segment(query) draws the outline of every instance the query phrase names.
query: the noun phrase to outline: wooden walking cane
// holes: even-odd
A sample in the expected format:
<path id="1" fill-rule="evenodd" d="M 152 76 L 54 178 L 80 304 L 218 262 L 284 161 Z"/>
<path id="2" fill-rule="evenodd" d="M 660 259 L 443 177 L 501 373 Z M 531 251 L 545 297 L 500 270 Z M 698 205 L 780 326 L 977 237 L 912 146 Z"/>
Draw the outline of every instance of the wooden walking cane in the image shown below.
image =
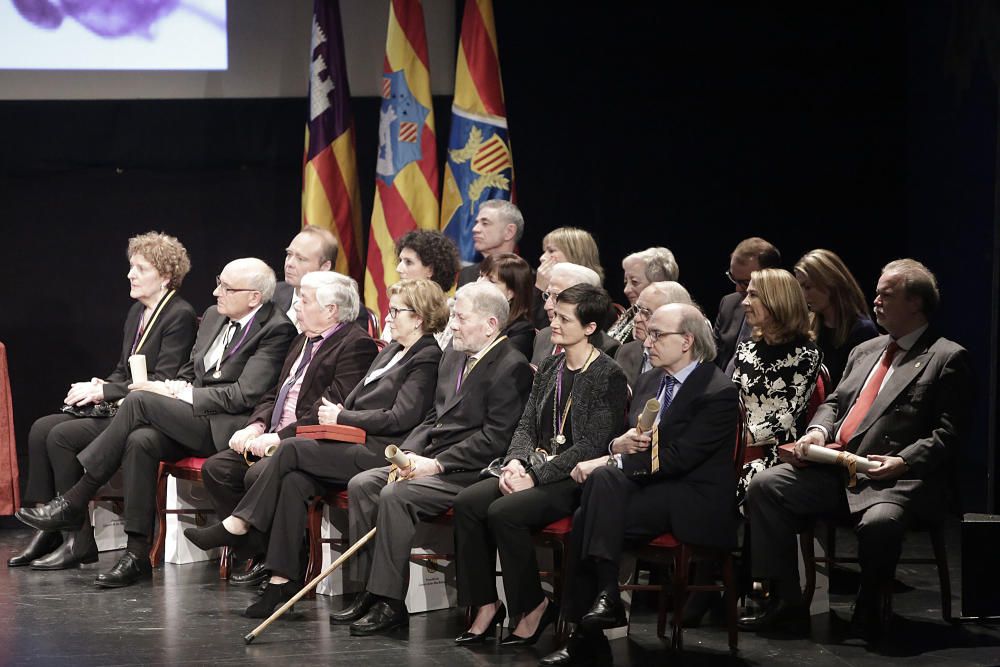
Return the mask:
<path id="1" fill-rule="evenodd" d="M 377 528 L 372 528 L 366 535 L 361 538 L 315 578 L 269 617 L 243 638 L 248 645 L 272 623 L 285 613 L 298 601 L 340 566 L 358 550 L 374 537 Z"/>

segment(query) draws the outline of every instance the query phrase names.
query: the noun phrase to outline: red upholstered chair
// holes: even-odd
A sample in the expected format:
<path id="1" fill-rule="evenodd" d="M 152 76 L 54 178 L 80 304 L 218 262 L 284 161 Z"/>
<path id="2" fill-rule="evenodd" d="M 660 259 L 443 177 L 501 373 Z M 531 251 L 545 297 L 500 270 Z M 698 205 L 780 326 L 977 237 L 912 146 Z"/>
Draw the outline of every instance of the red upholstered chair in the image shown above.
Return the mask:
<path id="1" fill-rule="evenodd" d="M 323 560 L 323 544 L 329 544 L 334 551 L 342 552 L 349 546 L 346 537 L 334 538 L 322 537 L 322 522 L 325 505 L 346 511 L 348 507 L 348 494 L 346 490 L 334 490 L 322 496 L 313 497 L 307 509 L 307 528 L 308 562 L 305 574 L 305 581 L 310 582 L 322 572 Z M 315 588 L 306 596 L 315 597 Z"/>
<path id="2" fill-rule="evenodd" d="M 195 514 L 199 523 L 204 523 L 205 515 L 214 513 L 214 508 L 180 509 L 167 509 L 167 476 L 171 475 L 177 478 L 201 483 L 202 479 L 201 469 L 207 459 L 196 457 L 187 457 L 174 462 L 161 462 L 157 482 L 157 504 L 158 526 L 157 535 L 152 547 L 150 555 L 151 564 L 156 567 L 162 564 L 165 547 L 167 514 Z M 227 579 L 229 572 L 229 552 L 228 547 L 224 547 L 221 553 L 219 569 L 219 579 Z"/>

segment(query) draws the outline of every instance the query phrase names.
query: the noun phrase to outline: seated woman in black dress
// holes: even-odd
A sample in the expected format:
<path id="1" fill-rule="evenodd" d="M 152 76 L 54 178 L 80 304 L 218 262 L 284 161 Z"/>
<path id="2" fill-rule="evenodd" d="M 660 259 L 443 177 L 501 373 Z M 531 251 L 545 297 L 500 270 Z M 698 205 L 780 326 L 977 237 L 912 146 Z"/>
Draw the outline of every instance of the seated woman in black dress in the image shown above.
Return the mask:
<path id="1" fill-rule="evenodd" d="M 110 376 L 73 383 L 64 399 L 65 411 L 37 419 L 29 431 L 29 473 L 24 505 L 44 503 L 71 488 L 84 472 L 75 456 L 108 426 L 113 404 L 127 395 L 132 379 L 128 359 L 133 354 L 144 355 L 148 380 L 173 379 L 181 366 L 188 360 L 197 329 L 197 316 L 192 307 L 176 293 L 191 266 L 185 247 L 176 238 L 160 233 L 150 232 L 129 239 L 128 248 L 130 297 L 136 300 L 126 315 L 120 360 Z M 54 570 L 97 561 L 97 548 L 89 522 L 80 531 L 63 533 L 36 531 L 26 549 L 8 560 L 9 567 L 30 565 L 35 569 Z M 88 413 L 102 416 L 74 416 Z"/>
<path id="2" fill-rule="evenodd" d="M 531 318 L 531 310 L 533 299 L 531 270 L 527 262 L 517 255 L 510 253 L 486 256 L 480 265 L 480 280 L 490 282 L 497 286 L 506 296 L 510 305 L 510 317 L 501 335 L 506 335 L 511 345 L 523 354 L 527 359 L 531 359 L 535 336 L 535 330 Z"/>
<path id="3" fill-rule="evenodd" d="M 810 330 L 814 333 L 817 345 L 823 354 L 823 362 L 830 374 L 831 384 L 827 389 L 828 393 L 833 391 L 841 378 L 849 354 L 857 345 L 878 335 L 878 330 L 870 318 L 863 294 L 856 280 L 839 256 L 829 250 L 817 249 L 808 252 L 795 264 L 794 273 L 802 289 L 811 314 Z"/>
<path id="4" fill-rule="evenodd" d="M 248 540 L 262 542 L 261 535 L 270 533 L 264 567 L 272 573 L 262 598 L 244 612 L 248 617 L 265 618 L 300 589 L 302 576 L 300 554 L 307 523 L 306 504 L 310 497 L 323 494 L 332 486 L 343 486 L 357 473 L 385 465 L 384 450 L 388 444 L 398 442 L 424 419 L 433 404 L 441 351 L 433 336 L 447 325 L 448 310 L 443 292 L 437 283 L 425 279 L 400 281 L 389 288 L 388 322 L 394 340 L 378 354 L 366 375 L 340 406 L 324 399 L 318 414 L 320 425 L 347 425 L 365 430 L 367 440 L 362 444 L 294 437 L 281 441 L 266 467 L 228 518 L 210 527 L 185 529 L 185 535 L 203 549 L 226 545 L 246 548 Z"/>
<path id="5" fill-rule="evenodd" d="M 589 337 L 607 326 L 614 316 L 611 299 L 603 288 L 580 284 L 567 288 L 556 296 L 555 317 L 551 322 L 553 342 L 565 348 L 563 353 L 547 357 L 538 369 L 526 407 L 511 442 L 500 477 L 485 479 L 458 494 L 454 506 L 459 605 L 478 607 L 472 627 L 455 641 L 462 645 L 481 642 L 505 616 L 504 606 L 498 601 L 495 580 L 495 557 L 499 550 L 509 614 L 518 624 L 501 645 L 534 644 L 545 627 L 557 617 L 556 605 L 548 600 L 542 589 L 530 531 L 572 514 L 579 502 L 580 486 L 569 477 L 576 463 L 607 454 L 608 443 L 622 428 L 627 394 L 627 382 L 623 371 L 612 359 L 589 342 Z M 548 460 L 528 466 L 535 449 L 542 449 Z"/>
<path id="6" fill-rule="evenodd" d="M 738 500 L 741 504 L 753 475 L 777 463 L 777 445 L 796 441 L 809 399 L 814 389 L 822 358 L 809 327 L 809 315 L 804 296 L 795 279 L 789 272 L 781 269 L 763 269 L 753 272 L 743 305 L 746 312 L 746 321 L 752 328 L 751 339 L 739 344 L 736 353 L 733 380 L 739 386 L 746 409 L 748 444 L 761 443 L 759 449 L 760 457 L 746 464 L 738 484 Z"/>

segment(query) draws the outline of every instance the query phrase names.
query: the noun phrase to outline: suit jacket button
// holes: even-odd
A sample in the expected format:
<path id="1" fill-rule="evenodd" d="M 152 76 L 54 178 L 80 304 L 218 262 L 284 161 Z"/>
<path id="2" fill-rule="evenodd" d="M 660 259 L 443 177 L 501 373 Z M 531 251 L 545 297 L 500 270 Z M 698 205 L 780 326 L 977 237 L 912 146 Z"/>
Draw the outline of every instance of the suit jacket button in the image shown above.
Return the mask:
<path id="1" fill-rule="evenodd" d="M 887 444 L 891 443 L 890 442 L 890 439 L 888 435 L 884 435 L 883 437 L 883 441 Z"/>
<path id="2" fill-rule="evenodd" d="M 435 428 L 442 428 L 443 426 L 443 424 L 439 422 L 435 426 Z"/>

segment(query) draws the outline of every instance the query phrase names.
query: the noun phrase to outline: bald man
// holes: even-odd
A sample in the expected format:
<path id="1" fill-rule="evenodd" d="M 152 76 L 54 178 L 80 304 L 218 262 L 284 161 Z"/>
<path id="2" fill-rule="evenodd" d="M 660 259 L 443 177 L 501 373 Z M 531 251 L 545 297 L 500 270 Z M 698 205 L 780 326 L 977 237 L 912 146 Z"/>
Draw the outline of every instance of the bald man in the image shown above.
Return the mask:
<path id="1" fill-rule="evenodd" d="M 662 306 L 672 303 L 692 304 L 690 293 L 677 281 L 658 281 L 650 284 L 640 292 L 635 304 L 637 306 L 632 334 L 634 339 L 624 344 L 613 357 L 625 372 L 629 386 L 634 388 L 639 377 L 652 368 L 644 346 L 646 335 L 646 324 L 652 313 Z"/>
<path id="2" fill-rule="evenodd" d="M 190 456 L 206 457 L 227 448 L 231 435 L 246 423 L 252 409 L 277 381 L 284 357 L 297 331 L 285 315 L 271 304 L 276 282 L 274 272 L 258 258 L 232 260 L 217 278 L 216 303 L 204 313 L 190 357 L 175 380 L 135 383 L 106 430 L 77 456 L 86 471 L 77 484 L 42 507 L 26 509 L 17 516 L 22 522 L 49 530 L 75 529 L 82 525 L 89 501 L 121 466 L 124 470 L 126 551 L 110 571 L 99 575 L 94 583 L 103 587 L 125 587 L 151 574 L 148 551 L 153 530 L 157 471 L 161 460 L 173 461 Z"/>

